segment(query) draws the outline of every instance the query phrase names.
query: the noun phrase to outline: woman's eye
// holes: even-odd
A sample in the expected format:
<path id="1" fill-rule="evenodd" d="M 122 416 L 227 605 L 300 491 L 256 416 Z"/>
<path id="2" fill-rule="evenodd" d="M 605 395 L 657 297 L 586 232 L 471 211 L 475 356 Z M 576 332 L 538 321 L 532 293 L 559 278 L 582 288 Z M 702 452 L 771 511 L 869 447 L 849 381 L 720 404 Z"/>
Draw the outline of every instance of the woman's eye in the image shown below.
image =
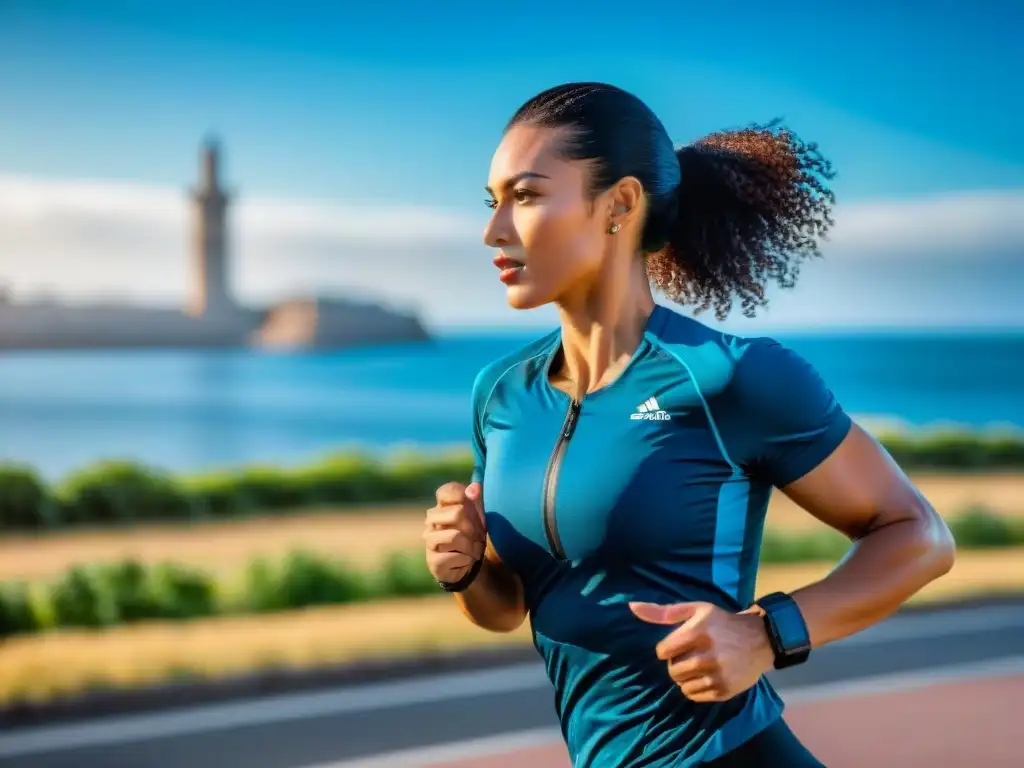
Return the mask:
<path id="1" fill-rule="evenodd" d="M 527 189 L 518 189 L 513 191 L 512 196 L 517 203 L 524 203 L 538 196 L 535 192 Z M 498 203 L 496 199 L 492 198 L 485 198 L 485 205 L 489 208 L 493 210 L 498 207 Z"/>

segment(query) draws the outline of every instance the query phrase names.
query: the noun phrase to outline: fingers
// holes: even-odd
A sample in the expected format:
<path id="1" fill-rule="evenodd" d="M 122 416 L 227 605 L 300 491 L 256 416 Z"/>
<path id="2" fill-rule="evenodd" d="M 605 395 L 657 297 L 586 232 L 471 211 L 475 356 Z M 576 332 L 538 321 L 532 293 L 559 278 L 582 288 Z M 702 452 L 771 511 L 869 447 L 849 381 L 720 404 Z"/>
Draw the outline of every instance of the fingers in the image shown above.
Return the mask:
<path id="1" fill-rule="evenodd" d="M 668 665 L 669 675 L 686 697 L 696 701 L 708 700 L 714 700 L 720 687 L 721 668 L 715 657 L 705 653 L 690 653 L 672 659 Z"/>
<path id="2" fill-rule="evenodd" d="M 704 647 L 705 633 L 701 625 L 701 617 L 705 615 L 710 607 L 707 603 L 683 603 L 662 605 L 646 602 L 630 602 L 629 609 L 641 620 L 652 624 L 667 625 L 680 625 L 677 629 L 668 634 L 656 647 L 656 653 L 659 659 L 667 660 Z"/>
<path id="3" fill-rule="evenodd" d="M 474 561 L 483 557 L 485 545 L 483 540 L 468 536 L 456 528 L 445 528 L 441 529 L 429 529 L 424 531 L 423 537 L 428 550 L 440 553 L 452 552 L 466 555 Z"/>
<path id="4" fill-rule="evenodd" d="M 486 539 L 486 519 L 483 508 L 481 483 L 475 482 L 467 486 L 455 482 L 448 482 L 436 490 L 437 505 L 427 511 L 427 528 L 456 527 L 468 537 Z"/>
<path id="5" fill-rule="evenodd" d="M 467 487 L 465 493 L 466 498 L 473 502 L 473 506 L 479 517 L 479 521 L 482 527 L 486 530 L 486 518 L 483 506 L 483 492 L 482 485 L 478 482 L 474 482 Z"/>
<path id="6" fill-rule="evenodd" d="M 440 581 L 457 581 L 473 567 L 475 560 L 465 554 L 454 552 L 437 553 L 427 551 L 427 562 L 428 568 L 433 576 Z"/>
<path id="7" fill-rule="evenodd" d="M 697 702 L 712 702 L 726 700 L 727 697 L 723 696 L 719 693 L 720 687 L 713 676 L 707 675 L 692 679 L 678 686 L 683 694 L 692 701 Z"/>
<path id="8" fill-rule="evenodd" d="M 663 661 L 667 661 L 677 657 L 707 649 L 710 645 L 710 641 L 702 627 L 691 627 L 685 624 L 666 636 L 655 647 L 656 656 Z"/>
<path id="9" fill-rule="evenodd" d="M 459 504 L 464 500 L 467 487 L 461 483 L 455 482 L 449 482 L 439 487 L 435 493 L 437 504 L 442 505 L 450 504 L 454 505 Z"/>
<path id="10" fill-rule="evenodd" d="M 485 529 L 480 526 L 479 521 L 472 513 L 467 514 L 462 504 L 456 505 L 437 507 L 432 508 L 427 511 L 425 525 L 427 529 L 455 528 L 471 539 L 485 540 L 486 535 Z"/>
<path id="11" fill-rule="evenodd" d="M 664 605 L 646 602 L 630 602 L 629 606 L 632 612 L 640 619 L 649 623 L 662 624 L 677 624 L 683 622 L 695 616 L 702 604 L 698 603 L 683 603 Z"/>
<path id="12" fill-rule="evenodd" d="M 668 665 L 669 675 L 676 683 L 683 684 L 690 682 L 697 682 L 706 677 L 712 677 L 718 673 L 719 667 L 715 658 L 707 654 L 691 653 L 672 658 Z"/>

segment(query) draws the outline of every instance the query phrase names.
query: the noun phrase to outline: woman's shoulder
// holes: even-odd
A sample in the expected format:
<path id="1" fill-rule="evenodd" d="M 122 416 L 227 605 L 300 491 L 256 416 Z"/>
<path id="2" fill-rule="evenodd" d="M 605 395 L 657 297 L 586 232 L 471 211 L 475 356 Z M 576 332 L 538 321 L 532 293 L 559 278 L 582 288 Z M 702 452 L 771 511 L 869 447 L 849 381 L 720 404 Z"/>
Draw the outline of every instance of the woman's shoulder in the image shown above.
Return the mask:
<path id="1" fill-rule="evenodd" d="M 775 339 L 767 336 L 748 336 L 723 330 L 665 306 L 662 311 L 664 318 L 648 332 L 654 343 L 660 348 L 669 364 L 677 366 L 685 378 L 693 381 L 706 396 L 714 396 L 729 388 L 742 387 L 755 380 L 763 367 L 771 367 L 774 361 L 788 354 L 788 350 Z"/>
<path id="2" fill-rule="evenodd" d="M 541 336 L 491 360 L 477 372 L 473 385 L 473 399 L 477 406 L 481 407 L 498 383 L 520 367 L 546 357 L 559 345 L 561 333 L 558 328 Z"/>

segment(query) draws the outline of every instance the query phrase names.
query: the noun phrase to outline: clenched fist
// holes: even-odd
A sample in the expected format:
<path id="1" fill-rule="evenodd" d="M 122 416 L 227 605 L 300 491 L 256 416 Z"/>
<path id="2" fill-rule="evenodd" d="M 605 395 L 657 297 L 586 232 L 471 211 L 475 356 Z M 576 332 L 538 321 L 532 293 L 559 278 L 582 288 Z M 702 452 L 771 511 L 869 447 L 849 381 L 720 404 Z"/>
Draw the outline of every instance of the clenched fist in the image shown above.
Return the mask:
<path id="1" fill-rule="evenodd" d="M 473 483 L 467 487 L 461 483 L 451 482 L 440 487 L 436 492 L 436 505 L 427 511 L 423 536 L 426 546 L 426 558 L 429 571 L 437 581 L 450 583 L 459 581 L 484 554 L 486 543 L 486 523 L 482 503 L 482 489 L 479 483 Z"/>
<path id="2" fill-rule="evenodd" d="M 651 624 L 678 625 L 658 643 L 655 650 L 657 657 L 667 663 L 669 675 L 686 697 L 696 702 L 720 702 L 728 700 L 753 686 L 762 675 L 774 667 L 774 655 L 762 618 L 756 610 L 749 609 L 740 613 L 732 613 L 709 603 L 684 603 L 665 605 L 635 602 L 628 606 L 638 618 Z"/>

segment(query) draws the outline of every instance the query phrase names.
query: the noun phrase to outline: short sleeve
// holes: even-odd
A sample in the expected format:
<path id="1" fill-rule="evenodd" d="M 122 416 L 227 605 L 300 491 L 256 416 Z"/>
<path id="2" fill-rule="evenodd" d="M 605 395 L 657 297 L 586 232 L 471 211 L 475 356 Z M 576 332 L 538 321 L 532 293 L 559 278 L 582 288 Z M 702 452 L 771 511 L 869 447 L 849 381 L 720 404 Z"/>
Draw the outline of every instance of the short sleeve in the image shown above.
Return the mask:
<path id="1" fill-rule="evenodd" d="M 848 434 L 852 421 L 815 368 L 794 351 L 772 339 L 756 339 L 751 341 L 737 362 L 732 380 L 727 388 L 732 427 L 739 459 L 749 470 L 780 488 L 804 476 L 830 456 Z"/>
<path id="2" fill-rule="evenodd" d="M 495 401 L 499 399 L 499 385 L 508 381 L 506 377 L 513 372 L 521 369 L 521 365 L 538 358 L 560 338 L 560 331 L 556 330 L 539 339 L 485 365 L 477 374 L 472 385 L 471 396 L 472 412 L 471 443 L 473 455 L 473 466 L 471 482 L 483 482 L 484 472 L 486 464 L 486 439 L 488 424 L 488 413 L 494 409 Z"/>
<path id="3" fill-rule="evenodd" d="M 486 448 L 484 436 L 484 423 L 486 404 L 489 393 L 489 383 L 488 370 L 484 369 L 476 377 L 473 384 L 471 397 L 472 409 L 472 418 L 471 441 L 473 457 L 473 465 L 471 482 L 483 482 L 486 459 Z"/>

